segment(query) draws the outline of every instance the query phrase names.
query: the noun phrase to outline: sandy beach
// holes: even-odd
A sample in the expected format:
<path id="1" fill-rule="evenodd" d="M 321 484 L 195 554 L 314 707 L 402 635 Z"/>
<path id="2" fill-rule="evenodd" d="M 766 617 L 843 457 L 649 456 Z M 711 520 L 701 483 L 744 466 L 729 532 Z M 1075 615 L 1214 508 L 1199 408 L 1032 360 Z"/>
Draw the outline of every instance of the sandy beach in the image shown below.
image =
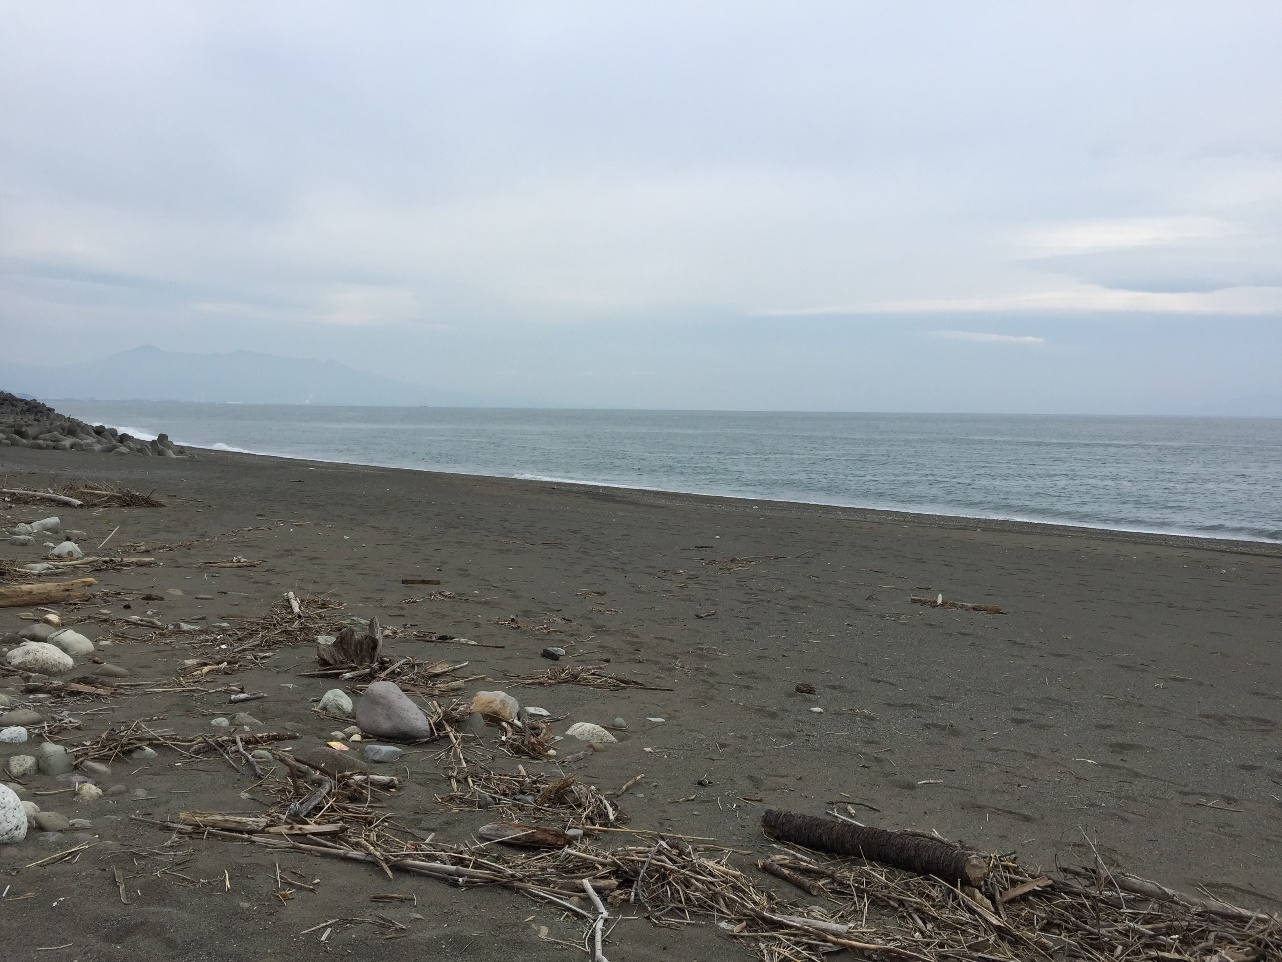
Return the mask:
<path id="1" fill-rule="evenodd" d="M 245 710 L 299 753 L 348 725 L 312 711 L 334 681 L 301 675 L 318 667 L 314 644 L 277 646 L 255 667 L 185 687 L 170 684 L 218 625 L 263 617 L 288 593 L 342 603 L 332 617 L 374 616 L 391 629 L 387 655 L 462 664 L 463 696 L 495 688 L 551 713 L 556 734 L 580 720 L 614 728 L 618 741 L 571 764 L 505 755 L 495 730 L 462 729 L 492 769 L 571 774 L 613 797 L 631 830 L 712 838 L 745 870 L 774 850 L 759 825 L 766 807 L 819 815 L 834 808 L 878 827 L 935 832 L 985 853 L 1015 853 L 1028 868 L 1091 864 L 1095 856 L 1166 885 L 1270 912 L 1282 911 L 1282 634 L 1282 547 L 425 473 L 207 452 L 186 460 L 6 448 L 0 458 L 4 487 L 38 488 L 83 479 L 157 494 L 165 508 L 3 506 L 4 528 L 51 514 L 83 532 L 86 554 L 155 558 L 154 565 L 100 569 L 91 602 L 57 608 L 64 622 L 100 644 L 94 656 L 130 672 L 112 696 L 27 700 L 20 676 L 0 673 L 0 691 L 46 716 L 74 719 L 55 736 L 70 749 L 141 718 L 154 729 L 209 735 L 211 719 Z M 576 959 L 584 923 L 550 904 L 495 887 L 472 890 L 320 857 L 175 834 L 146 821 L 186 810 L 251 814 L 266 807 L 256 780 L 214 754 L 192 759 L 162 748 L 155 760 L 118 759 L 97 783 L 125 790 L 84 803 L 50 775 L 23 780 L 40 808 L 92 822 L 84 832 L 38 833 L 0 849 L 0 940 L 5 960 L 307 959 L 320 957 Z M 451 791 L 433 742 L 375 770 L 400 777 L 400 790 L 381 799 L 397 825 L 425 839 L 464 845 L 493 814 L 441 802 Z M 710 923 L 660 927 L 625 910 L 605 942 L 610 959 L 750 959 L 754 951 Z M 643 684 L 623 689 L 516 683 L 554 667 L 592 665 Z M 43 550 L 0 544 L 0 559 L 12 565 L 41 559 Z M 914 604 L 942 594 L 947 600 L 1000 607 L 1004 614 Z M 126 615 L 197 626 L 195 633 L 127 624 Z M 0 609 L 0 634 L 25 628 L 22 608 Z M 378 911 L 396 925 L 334 923 Z M 229 685 L 268 697 L 229 705 Z M 478 645 L 415 640 L 415 634 L 470 639 Z M 83 844 L 84 850 L 48 865 L 32 863 Z M 208 567 L 237 557 L 261 562 L 253 567 Z M 548 645 L 567 651 L 555 664 L 539 654 Z M 31 746 L 1 745 L 5 759 Z"/>

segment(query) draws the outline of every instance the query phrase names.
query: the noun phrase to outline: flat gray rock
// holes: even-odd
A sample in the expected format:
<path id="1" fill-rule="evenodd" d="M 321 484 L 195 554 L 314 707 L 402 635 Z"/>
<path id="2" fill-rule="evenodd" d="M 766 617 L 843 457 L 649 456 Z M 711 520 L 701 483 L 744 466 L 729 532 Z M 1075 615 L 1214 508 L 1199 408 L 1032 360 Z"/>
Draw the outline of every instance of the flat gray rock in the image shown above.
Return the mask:
<path id="1" fill-rule="evenodd" d="M 64 816 L 57 812 L 37 812 L 34 818 L 37 827 L 44 832 L 62 832 L 71 829 L 70 821 Z"/>
<path id="2" fill-rule="evenodd" d="M 44 724 L 44 718 L 38 713 L 28 708 L 18 708 L 0 714 L 0 726 L 6 727 L 13 726 L 33 727 Z"/>
<path id="3" fill-rule="evenodd" d="M 433 728 L 424 713 L 395 683 L 382 681 L 371 683 L 357 701 L 355 718 L 362 732 L 376 737 L 399 741 L 417 741 L 431 738 L 434 734 Z"/>
<path id="4" fill-rule="evenodd" d="M 48 640 L 50 636 L 59 630 L 47 624 L 39 623 L 34 623 L 18 631 L 18 636 L 24 640 L 31 641 L 44 642 Z"/>
<path id="5" fill-rule="evenodd" d="M 395 746 L 375 744 L 366 744 L 362 753 L 365 760 L 378 764 L 390 763 L 399 760 L 403 754 L 403 749 Z"/>

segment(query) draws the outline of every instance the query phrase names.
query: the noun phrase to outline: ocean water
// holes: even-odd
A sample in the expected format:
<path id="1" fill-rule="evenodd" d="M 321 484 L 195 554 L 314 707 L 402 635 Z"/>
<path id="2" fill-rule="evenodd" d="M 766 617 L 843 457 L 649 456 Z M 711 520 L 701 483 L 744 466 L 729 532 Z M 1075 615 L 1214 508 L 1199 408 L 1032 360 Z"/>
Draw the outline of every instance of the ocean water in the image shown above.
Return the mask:
<path id="1" fill-rule="evenodd" d="M 502 477 L 541 479 L 729 496 L 1246 540 L 1282 542 L 1282 419 L 543 410 L 278 406 L 152 402 L 54 401 L 58 409 L 92 423 L 104 423 L 149 436 L 163 431 L 184 445 L 313 459 Z"/>

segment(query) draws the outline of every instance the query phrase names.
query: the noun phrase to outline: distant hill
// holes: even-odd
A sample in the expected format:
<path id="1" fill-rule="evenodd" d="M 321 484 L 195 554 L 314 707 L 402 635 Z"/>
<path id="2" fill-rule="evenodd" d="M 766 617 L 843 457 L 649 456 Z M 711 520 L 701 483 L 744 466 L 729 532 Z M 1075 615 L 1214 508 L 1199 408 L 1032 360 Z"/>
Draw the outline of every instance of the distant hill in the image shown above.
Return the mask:
<path id="1" fill-rule="evenodd" d="M 440 391 L 364 372 L 337 362 L 290 358 L 246 351 L 218 354 L 168 352 L 147 344 L 90 362 L 51 367 L 0 362 L 0 389 L 35 397 L 95 400 L 153 400 L 256 403 L 411 406 L 493 405 L 494 401 L 480 397 Z"/>

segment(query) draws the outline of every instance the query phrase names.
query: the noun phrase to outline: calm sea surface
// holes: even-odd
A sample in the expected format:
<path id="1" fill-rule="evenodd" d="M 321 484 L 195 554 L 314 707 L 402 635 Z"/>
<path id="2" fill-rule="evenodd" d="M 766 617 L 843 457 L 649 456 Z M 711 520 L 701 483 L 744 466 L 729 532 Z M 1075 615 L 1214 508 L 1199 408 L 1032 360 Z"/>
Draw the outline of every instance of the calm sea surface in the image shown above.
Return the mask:
<path id="1" fill-rule="evenodd" d="M 92 423 L 104 423 L 148 436 L 165 431 L 179 444 L 303 458 L 503 477 L 530 478 L 975 517 L 1049 522 L 1115 529 L 1282 542 L 1282 419 L 592 411 L 278 406 L 148 402 L 58 401 L 57 409 Z"/>

